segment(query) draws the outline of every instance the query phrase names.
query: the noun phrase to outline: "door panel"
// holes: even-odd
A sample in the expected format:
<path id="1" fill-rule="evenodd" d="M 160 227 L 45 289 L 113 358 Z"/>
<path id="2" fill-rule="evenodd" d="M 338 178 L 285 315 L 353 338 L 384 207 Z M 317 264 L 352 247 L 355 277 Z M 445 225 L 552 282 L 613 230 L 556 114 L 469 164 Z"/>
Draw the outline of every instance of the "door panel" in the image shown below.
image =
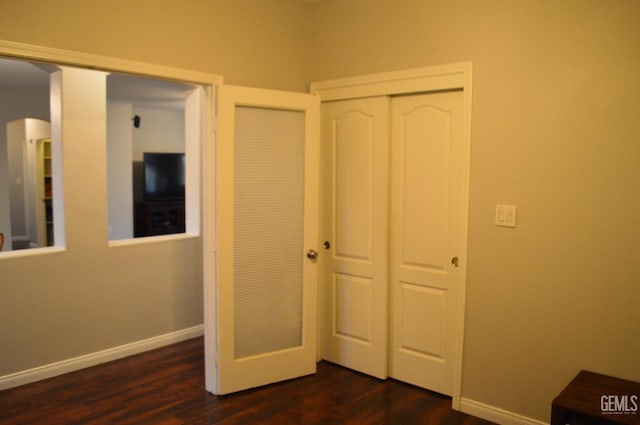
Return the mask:
<path id="1" fill-rule="evenodd" d="M 316 368 L 317 263 L 304 254 L 310 249 L 317 250 L 319 100 L 309 95 L 227 86 L 222 86 L 219 93 L 219 127 L 217 151 L 218 187 L 217 229 L 219 237 L 217 287 L 217 353 L 219 358 L 214 392 L 224 394 L 312 373 Z"/>
<path id="2" fill-rule="evenodd" d="M 323 239 L 331 245 L 321 258 L 321 280 L 324 304 L 323 349 L 323 359 L 381 378 L 387 378 L 387 325 L 388 201 L 388 129 L 389 97 L 379 97 L 326 103 L 322 107 L 322 182 L 323 192 L 322 219 Z"/>
<path id="3" fill-rule="evenodd" d="M 373 279 L 355 276 L 339 273 L 334 273 L 333 289 L 334 299 L 334 321 L 335 327 L 333 330 L 339 337 L 358 340 L 367 343 L 371 341 L 372 337 L 372 316 L 371 312 Z"/>
<path id="4" fill-rule="evenodd" d="M 459 272 L 450 260 L 460 252 L 461 210 L 462 189 L 460 176 L 462 168 L 462 118 L 463 91 L 451 91 L 392 98 L 392 133 L 390 265 L 391 306 L 390 359 L 389 376 L 432 390 L 450 395 L 453 389 L 453 370 L 456 321 L 456 306 Z"/>
<path id="5" fill-rule="evenodd" d="M 437 359 L 443 359 L 444 333 L 443 326 L 445 322 L 443 315 L 444 311 L 443 306 L 447 304 L 445 299 L 447 292 L 441 289 L 402 282 L 400 286 L 401 290 L 400 340 L 400 350 L 420 356 L 427 356 Z M 422 323 L 420 327 L 407 325 L 418 321 Z"/>
<path id="6" fill-rule="evenodd" d="M 443 270 L 444 266 L 444 257 L 447 238 L 449 162 L 449 135 L 450 113 L 429 105 L 425 105 L 417 109 L 404 113 L 401 119 L 403 151 L 402 162 L 395 164 L 401 168 L 402 178 L 402 224 L 402 264 Z M 415 101 L 414 97 L 402 99 Z M 401 100 L 396 98 L 395 106 Z"/>
<path id="7" fill-rule="evenodd" d="M 240 358 L 297 347 L 302 345 L 302 270 L 303 266 L 304 176 L 304 112 L 237 106 L 235 119 L 234 186 L 234 275 L 235 357 Z"/>
<path id="8" fill-rule="evenodd" d="M 373 160 L 372 117 L 359 110 L 349 110 L 332 120 L 333 129 L 328 129 L 335 138 L 332 142 L 333 156 L 334 189 L 333 200 L 334 210 L 332 214 L 340 219 L 335 220 L 334 236 L 335 250 L 335 256 L 344 260 L 362 260 L 371 262 L 373 238 L 372 231 L 372 215 L 373 203 L 372 182 Z"/>

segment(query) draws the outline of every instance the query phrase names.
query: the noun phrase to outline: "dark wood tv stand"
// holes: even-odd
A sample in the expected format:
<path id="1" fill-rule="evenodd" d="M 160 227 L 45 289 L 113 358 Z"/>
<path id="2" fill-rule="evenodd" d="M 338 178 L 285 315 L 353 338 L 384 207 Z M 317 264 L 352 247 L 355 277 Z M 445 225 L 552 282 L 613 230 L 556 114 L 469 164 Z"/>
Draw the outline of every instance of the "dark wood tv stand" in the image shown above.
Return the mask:
<path id="1" fill-rule="evenodd" d="M 170 201 L 160 201 L 140 202 L 135 204 L 134 219 L 134 237 L 140 237 L 181 233 L 185 233 L 185 204 L 184 200 L 172 200 Z"/>

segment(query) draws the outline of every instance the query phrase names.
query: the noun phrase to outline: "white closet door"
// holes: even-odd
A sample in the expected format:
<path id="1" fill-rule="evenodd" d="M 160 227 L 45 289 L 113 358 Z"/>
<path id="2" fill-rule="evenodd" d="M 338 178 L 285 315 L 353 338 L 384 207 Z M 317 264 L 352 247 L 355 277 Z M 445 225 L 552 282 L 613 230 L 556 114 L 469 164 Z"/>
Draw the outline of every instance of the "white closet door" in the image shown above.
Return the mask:
<path id="1" fill-rule="evenodd" d="M 217 151 L 218 182 L 217 215 L 218 244 L 217 303 L 217 347 L 219 359 L 214 393 L 224 394 L 313 373 L 316 367 L 317 267 L 316 260 L 307 256 L 308 250 L 317 250 L 319 100 L 310 95 L 226 86 L 219 92 L 220 118 Z"/>
<path id="2" fill-rule="evenodd" d="M 321 258 L 321 282 L 323 294 L 323 358 L 330 361 L 383 379 L 387 377 L 387 361 L 388 225 L 388 180 L 389 176 L 388 145 L 389 97 L 377 97 L 324 103 L 322 107 L 322 184 L 323 188 L 322 223 L 325 250 Z"/>
<path id="3" fill-rule="evenodd" d="M 457 297 L 460 283 L 457 260 L 460 250 L 462 189 L 463 97 L 462 90 L 418 95 L 394 97 L 392 101 L 391 176 L 390 282 L 391 292 L 390 376 L 403 381 L 451 396 L 453 388 Z"/>

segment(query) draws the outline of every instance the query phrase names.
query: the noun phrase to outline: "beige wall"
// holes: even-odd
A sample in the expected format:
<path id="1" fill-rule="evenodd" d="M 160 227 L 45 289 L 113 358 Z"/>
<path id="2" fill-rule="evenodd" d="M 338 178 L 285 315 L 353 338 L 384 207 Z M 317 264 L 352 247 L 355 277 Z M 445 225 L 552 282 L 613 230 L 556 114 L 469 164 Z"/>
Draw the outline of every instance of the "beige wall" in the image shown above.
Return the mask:
<path id="1" fill-rule="evenodd" d="M 550 401 L 579 369 L 585 368 L 640 381 L 640 263 L 636 258 L 640 243 L 640 119 L 640 3 L 635 0 L 481 0 L 333 0 L 306 6 L 293 0 L 109 1 L 0 0 L 0 38 L 187 68 L 224 75 L 227 83 L 302 91 L 310 81 L 460 61 L 474 61 L 474 83 L 467 308 L 462 397 L 542 420 L 548 420 Z M 1 374 L 201 323 L 199 240 L 144 247 L 132 258 L 126 248 L 106 249 L 105 207 L 100 199 L 93 203 L 76 202 L 69 218 L 97 215 L 85 235 L 74 240 L 75 257 L 54 256 L 0 262 L 0 333 L 3 361 L 7 352 L 17 360 Z M 496 228 L 492 223 L 496 203 L 511 203 L 519 206 L 517 229 Z M 141 265 L 140 259 L 162 258 L 162 268 Z M 91 169 L 81 168 L 78 179 Z"/>
<path id="2" fill-rule="evenodd" d="M 110 0 L 0 0 L 0 39 L 54 47 L 127 59 L 160 64 L 223 75 L 226 83 L 241 85 L 302 91 L 306 88 L 308 6 L 295 0 Z"/>
<path id="3" fill-rule="evenodd" d="M 0 358 L 0 376 L 192 327 L 202 323 L 202 275 L 200 237 L 175 241 L 132 246 L 108 247 L 106 147 L 106 94 L 105 73 L 74 68 L 55 73 L 62 87 L 60 106 L 52 109 L 52 116 L 64 116 L 61 126 L 64 173 L 54 173 L 54 186 L 64 178 L 64 214 L 53 216 L 56 225 L 64 219 L 66 223 L 64 235 L 55 234 L 56 245 L 66 238 L 65 251 L 45 254 L 30 249 L 24 256 L 16 257 L 17 251 L 0 259 L 0 344 L 2 351 Z M 53 144 L 58 141 L 59 126 L 54 118 L 52 126 Z"/>
<path id="4" fill-rule="evenodd" d="M 548 421 L 551 400 L 580 369 L 589 369 L 640 381 L 640 170 L 640 2 L 633 0 L 594 1 L 582 0 L 450 0 L 331 0 L 313 6 L 311 80 L 319 80 L 461 61 L 474 61 L 468 284 L 462 396 L 526 416 Z M 518 205 L 518 228 L 497 228 L 493 223 L 495 205 L 501 202 Z"/>
<path id="5" fill-rule="evenodd" d="M 65 203 L 67 251 L 59 254 L 0 259 L 0 376 L 199 325 L 203 322 L 201 238 L 134 246 L 108 247 L 105 128 L 98 127 L 105 116 L 97 99 L 85 89 L 79 87 L 72 93 L 84 102 L 94 102 L 83 110 L 65 113 Z M 306 5 L 292 0 L 180 0 L 114 0 L 110 1 L 64 0 L 16 1 L 0 0 L 0 39 L 173 66 L 224 75 L 227 83 L 302 91 L 306 90 L 306 33 L 309 11 Z"/>

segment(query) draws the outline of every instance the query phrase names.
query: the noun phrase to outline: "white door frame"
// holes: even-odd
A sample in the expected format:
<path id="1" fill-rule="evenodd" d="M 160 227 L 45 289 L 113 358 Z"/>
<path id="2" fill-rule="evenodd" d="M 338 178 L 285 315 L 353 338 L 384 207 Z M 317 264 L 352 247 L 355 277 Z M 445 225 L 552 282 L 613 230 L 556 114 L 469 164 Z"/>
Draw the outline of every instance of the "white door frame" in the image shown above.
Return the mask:
<path id="1" fill-rule="evenodd" d="M 472 62 L 464 62 L 452 64 L 375 74 L 311 83 L 311 94 L 319 95 L 323 102 L 386 95 L 390 96 L 395 95 L 446 90 L 463 90 L 464 113 L 463 126 L 463 194 L 461 220 L 460 263 L 459 269 L 460 277 L 459 296 L 457 300 L 457 324 L 455 332 L 454 377 L 452 396 L 452 408 L 460 410 L 463 347 L 464 333 L 464 314 L 465 310 L 468 226 L 471 131 L 472 87 Z"/>

